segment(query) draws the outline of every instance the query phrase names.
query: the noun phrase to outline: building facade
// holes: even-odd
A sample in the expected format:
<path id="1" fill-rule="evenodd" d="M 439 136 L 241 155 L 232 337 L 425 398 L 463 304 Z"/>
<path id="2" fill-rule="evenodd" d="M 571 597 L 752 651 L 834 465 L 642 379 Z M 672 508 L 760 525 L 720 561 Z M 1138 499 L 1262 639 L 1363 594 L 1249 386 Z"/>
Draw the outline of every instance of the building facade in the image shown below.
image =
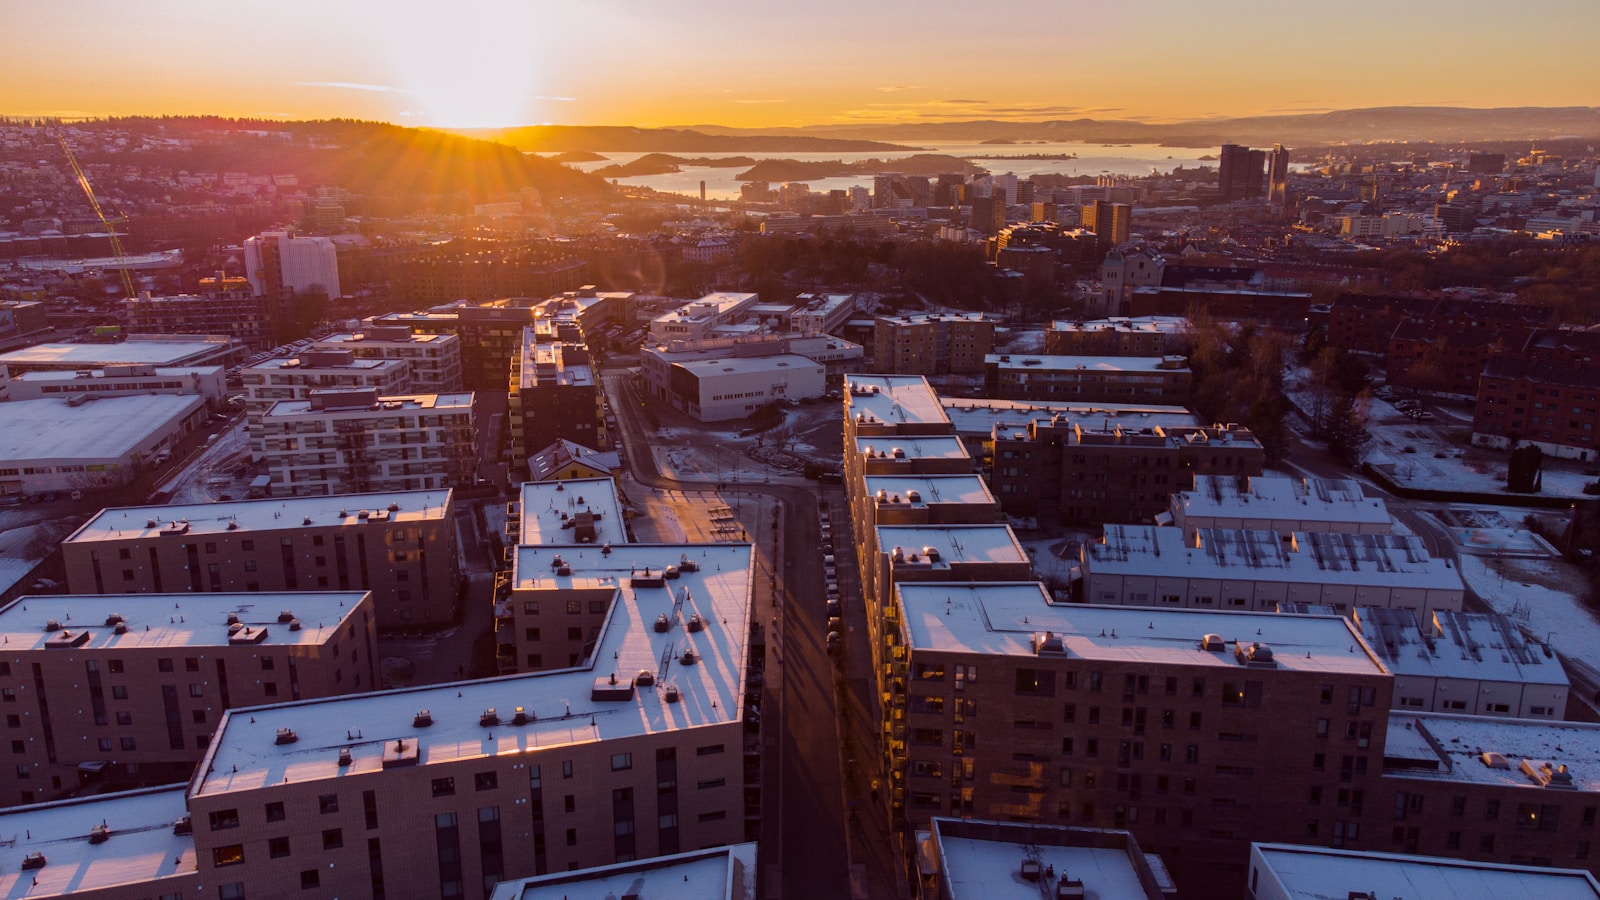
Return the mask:
<path id="1" fill-rule="evenodd" d="M 1145 357 L 1123 356 L 1066 356 L 991 354 L 985 358 L 985 393 L 998 399 L 1017 400 L 1183 405 L 1191 398 L 1192 373 L 1184 356 Z"/>
<path id="2" fill-rule="evenodd" d="M 357 359 L 377 359 L 400 360 L 406 362 L 410 370 L 409 390 L 421 393 L 447 393 L 463 390 L 460 340 L 455 334 L 419 334 L 400 326 L 375 326 L 352 332 L 337 333 L 317 340 L 312 346 L 313 350 L 348 351 Z"/>
<path id="3" fill-rule="evenodd" d="M 510 360 L 508 420 L 514 467 L 523 468 L 537 452 L 558 441 L 565 440 L 604 451 L 609 445 L 603 411 L 602 396 L 587 347 L 579 343 L 538 343 L 534 329 L 527 328 L 520 352 Z"/>
<path id="4" fill-rule="evenodd" d="M 917 375 L 971 374 L 983 371 L 984 360 L 993 347 L 995 321 L 982 313 L 897 316 L 879 316 L 874 318 L 874 372 Z"/>

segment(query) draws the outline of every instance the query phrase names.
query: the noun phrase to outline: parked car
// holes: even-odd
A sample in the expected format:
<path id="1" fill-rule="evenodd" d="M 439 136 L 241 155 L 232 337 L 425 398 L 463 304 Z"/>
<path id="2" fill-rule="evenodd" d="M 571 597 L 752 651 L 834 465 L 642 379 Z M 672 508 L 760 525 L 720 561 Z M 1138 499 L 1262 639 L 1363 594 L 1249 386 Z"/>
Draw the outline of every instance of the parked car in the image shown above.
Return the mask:
<path id="1" fill-rule="evenodd" d="M 844 629 L 844 624 L 841 617 L 837 616 L 829 616 L 827 624 L 827 628 L 830 633 L 841 633 Z"/>
<path id="2" fill-rule="evenodd" d="M 842 606 L 840 602 L 837 598 L 829 598 L 827 601 L 827 615 L 833 618 L 842 617 Z"/>
<path id="3" fill-rule="evenodd" d="M 842 638 L 838 632 L 828 632 L 826 639 L 826 649 L 830 654 L 835 653 L 841 648 Z"/>

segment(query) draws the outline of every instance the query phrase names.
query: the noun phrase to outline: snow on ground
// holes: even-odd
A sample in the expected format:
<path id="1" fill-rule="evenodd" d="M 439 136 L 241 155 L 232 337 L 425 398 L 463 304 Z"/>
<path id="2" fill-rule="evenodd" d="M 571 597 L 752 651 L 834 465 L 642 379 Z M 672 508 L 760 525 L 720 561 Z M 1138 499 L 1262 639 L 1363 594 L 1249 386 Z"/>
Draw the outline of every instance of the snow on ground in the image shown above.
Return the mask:
<path id="1" fill-rule="evenodd" d="M 1585 587 L 1580 571 L 1561 560 L 1460 555 L 1459 573 L 1473 591 L 1497 612 L 1510 616 L 1531 639 L 1542 642 L 1548 638 L 1553 648 L 1567 658 L 1592 658 L 1596 647 L 1600 645 L 1600 617 L 1579 599 Z"/>
<path id="2" fill-rule="evenodd" d="M 1046 332 L 1042 330 L 1023 330 L 1021 331 L 1008 331 L 1003 334 L 996 334 L 998 340 L 993 352 L 997 353 L 1018 354 L 1043 354 L 1046 341 Z"/>

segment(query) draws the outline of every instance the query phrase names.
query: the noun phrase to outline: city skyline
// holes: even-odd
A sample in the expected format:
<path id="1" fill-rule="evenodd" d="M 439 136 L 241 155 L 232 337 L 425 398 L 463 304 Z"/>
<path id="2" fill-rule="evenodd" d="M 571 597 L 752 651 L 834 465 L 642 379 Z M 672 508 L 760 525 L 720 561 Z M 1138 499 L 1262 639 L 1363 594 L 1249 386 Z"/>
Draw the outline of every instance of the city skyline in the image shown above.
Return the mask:
<path id="1" fill-rule="evenodd" d="M 0 114 L 18 116 L 215 115 L 280 119 L 357 118 L 450 129 L 527 124 L 682 126 L 707 123 L 762 128 L 825 124 L 1096 118 L 1164 122 L 1386 106 L 1586 106 L 1600 98 L 1600 71 L 1577 66 L 1559 78 L 1528 59 L 1582 58 L 1600 8 L 1580 0 L 1559 0 L 1537 17 L 1512 18 L 1485 2 L 1342 6 L 1337 16 L 1303 1 L 1238 3 L 1198 13 L 1170 0 L 1118 5 L 1023 0 L 980 22 L 952 3 L 850 5 L 830 0 L 790 9 L 707 1 L 638 5 L 616 0 L 555 8 L 466 0 L 446 19 L 418 2 L 325 4 L 286 0 L 269 16 L 244 18 L 235 7 L 208 0 L 135 5 L 90 0 L 72 6 L 16 5 L 0 42 Z M 1449 59 L 1477 61 L 1471 66 L 1440 65 Z"/>

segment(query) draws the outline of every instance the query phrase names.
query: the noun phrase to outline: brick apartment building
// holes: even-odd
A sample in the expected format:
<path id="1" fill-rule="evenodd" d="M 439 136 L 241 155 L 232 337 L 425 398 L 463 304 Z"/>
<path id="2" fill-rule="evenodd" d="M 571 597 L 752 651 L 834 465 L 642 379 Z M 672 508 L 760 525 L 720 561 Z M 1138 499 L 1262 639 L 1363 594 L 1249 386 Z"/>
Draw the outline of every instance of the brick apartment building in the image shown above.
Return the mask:
<path id="1" fill-rule="evenodd" d="M 1249 430 L 1241 426 L 1124 428 L 1120 423 L 1108 430 L 1097 431 L 1064 417 L 1030 421 L 1027 431 L 995 432 L 991 488 L 1008 514 L 1057 519 L 1064 523 L 1145 522 L 1167 510 L 1171 493 L 1193 489 L 1195 474 L 1258 476 L 1262 471 L 1265 451 Z"/>
<path id="2" fill-rule="evenodd" d="M 226 709 L 368 691 L 378 687 L 375 617 L 370 595 L 360 591 L 294 593 L 270 591 L 195 596 L 171 593 L 26 596 L 0 609 L 0 692 L 14 764 L 0 806 L 57 799 L 92 783 L 160 783 L 185 779 L 205 753 Z"/>
<path id="3" fill-rule="evenodd" d="M 998 399 L 1017 400 L 1182 405 L 1190 400 L 1192 392 L 1192 374 L 1185 357 L 1083 356 L 1063 356 L 991 354 L 984 360 L 985 394 Z"/>
<path id="4" fill-rule="evenodd" d="M 213 593 L 361 590 L 371 592 L 374 618 L 380 630 L 440 626 L 455 620 L 461 580 L 452 494 L 449 489 L 119 508 L 102 509 L 61 543 L 69 590 L 80 594 Z"/>
<path id="5" fill-rule="evenodd" d="M 1386 352 L 1389 341 L 1403 321 L 1416 320 L 1426 333 L 1453 327 L 1497 330 L 1504 328 L 1553 328 L 1558 322 L 1558 312 L 1547 306 L 1496 301 L 1429 297 L 1340 294 L 1329 311 L 1327 340 L 1330 345 L 1347 350 L 1370 353 Z"/>
<path id="6" fill-rule="evenodd" d="M 995 320 L 981 313 L 966 314 L 939 314 L 874 317 L 874 371 L 882 373 L 918 375 L 973 374 L 983 371 L 984 360 L 993 348 Z"/>
<path id="7" fill-rule="evenodd" d="M 1472 444 L 1481 447 L 1506 450 L 1518 442 L 1533 443 L 1552 456 L 1588 461 L 1596 460 L 1600 445 L 1596 430 L 1600 425 L 1600 378 L 1594 367 L 1576 359 L 1545 362 L 1499 359 L 1490 361 L 1481 372 L 1472 428 Z"/>
<path id="8" fill-rule="evenodd" d="M 1470 396 L 1476 393 L 1479 376 L 1492 360 L 1506 355 L 1519 356 L 1537 329 L 1516 325 L 1435 325 L 1423 319 L 1406 319 L 1397 326 L 1388 343 L 1386 358 L 1387 382 L 1394 386 L 1444 393 Z"/>
<path id="9" fill-rule="evenodd" d="M 1156 357 L 1188 354 L 1189 345 L 1189 321 L 1181 317 L 1150 317 L 1138 319 L 1112 317 L 1080 322 L 1054 320 L 1045 334 L 1044 354 L 1055 356 L 1113 356 Z"/>

